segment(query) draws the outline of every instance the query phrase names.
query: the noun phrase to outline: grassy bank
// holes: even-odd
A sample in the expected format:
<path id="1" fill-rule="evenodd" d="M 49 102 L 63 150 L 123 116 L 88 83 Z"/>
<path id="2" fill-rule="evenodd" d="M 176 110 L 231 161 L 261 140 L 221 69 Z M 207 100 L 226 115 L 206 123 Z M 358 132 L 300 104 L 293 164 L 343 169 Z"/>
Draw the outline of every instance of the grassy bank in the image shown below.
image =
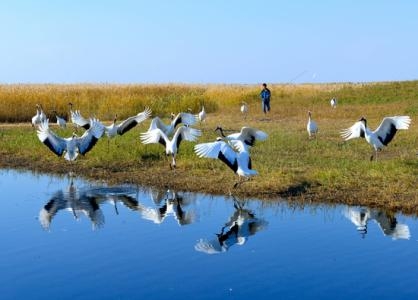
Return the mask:
<path id="1" fill-rule="evenodd" d="M 124 86 L 104 85 L 76 85 L 0 86 L 0 103 L 3 107 L 0 116 L 1 122 L 26 122 L 12 125 L 8 124 L 0 126 L 0 167 L 11 167 L 65 174 L 70 170 L 87 178 L 102 179 L 112 183 L 137 183 L 162 187 L 166 186 L 179 190 L 199 191 L 219 194 L 231 192 L 239 195 L 266 198 L 286 197 L 308 202 L 315 201 L 364 205 L 418 214 L 418 158 L 416 154 L 418 149 L 418 81 L 364 84 L 284 85 L 272 85 L 272 111 L 266 119 L 262 114 L 258 95 L 260 86 L 219 85 L 199 86 L 177 85 Z M 237 189 L 231 189 L 237 177 L 219 161 L 197 158 L 193 151 L 194 143 L 185 142 L 178 157 L 178 168 L 174 172 L 170 170 L 161 145 L 142 145 L 139 140 L 139 133 L 147 130 L 149 120 L 121 137 L 117 137 L 108 143 L 106 138 L 102 139 L 91 152 L 74 163 L 70 163 L 56 156 L 37 140 L 35 131 L 30 125 L 36 103 L 41 103 L 47 112 L 55 109 L 67 114 L 69 100 L 85 115 L 93 114 L 103 120 L 110 120 L 114 113 L 125 117 L 141 111 L 144 106 L 151 106 L 154 114 L 165 118 L 171 111 L 176 112 L 190 108 L 197 113 L 202 103 L 208 110 L 208 121 L 200 126 L 204 133 L 198 142 L 214 141 L 216 135 L 212 130 L 219 124 L 229 130 L 238 130 L 245 125 L 261 129 L 269 133 L 269 138 L 252 149 L 253 167 L 261 174 Z M 398 132 L 391 144 L 380 154 L 377 162 L 370 162 L 371 147 L 363 140 L 341 141 L 339 130 L 350 126 L 362 116 L 367 117 L 369 125 L 374 129 L 379 125 L 383 116 L 408 115 L 413 119 L 409 130 Z M 316 140 L 307 139 L 306 125 L 308 109 L 312 111 L 320 131 Z M 249 116 L 245 121 L 238 111 L 240 101 L 246 101 L 250 107 Z M 329 99 L 335 96 L 340 102 L 336 109 L 330 108 Z M 71 134 L 72 128 L 65 130 L 54 128 L 62 136 Z"/>

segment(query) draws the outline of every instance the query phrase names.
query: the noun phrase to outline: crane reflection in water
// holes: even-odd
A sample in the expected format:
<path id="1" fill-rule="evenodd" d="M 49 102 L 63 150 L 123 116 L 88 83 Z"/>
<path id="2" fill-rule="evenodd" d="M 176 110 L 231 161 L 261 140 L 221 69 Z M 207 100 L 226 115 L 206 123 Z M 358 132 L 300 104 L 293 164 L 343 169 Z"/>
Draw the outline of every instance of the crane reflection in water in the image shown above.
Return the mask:
<path id="1" fill-rule="evenodd" d="M 140 211 L 141 215 L 143 219 L 151 221 L 156 224 L 162 224 L 167 217 L 172 216 L 177 222 L 180 226 L 192 224 L 197 218 L 197 214 L 195 210 L 186 208 L 194 201 L 192 196 L 188 197 L 184 194 L 180 194 L 171 189 L 165 190 L 155 190 L 150 192 L 150 196 L 155 206 L 153 207 L 142 207 Z"/>
<path id="2" fill-rule="evenodd" d="M 197 219 L 197 213 L 192 209 L 186 208 L 193 200 L 193 196 L 187 197 L 176 192 L 170 189 L 161 191 L 153 191 L 150 193 L 153 206 L 148 206 L 138 201 L 137 190 L 133 187 L 104 187 L 106 186 L 77 188 L 71 177 L 68 189 L 60 190 L 54 193 L 48 201 L 42 208 L 39 213 L 39 221 L 42 227 L 46 230 L 50 229 L 52 221 L 59 211 L 63 210 L 70 212 L 77 221 L 83 216 L 87 217 L 91 221 L 93 230 L 103 227 L 105 223 L 105 218 L 100 206 L 106 203 L 114 204 L 115 213 L 119 214 L 118 207 L 118 203 L 122 203 L 123 205 L 131 210 L 139 213 L 142 219 L 151 221 L 156 224 L 162 224 L 167 217 L 172 216 L 180 226 L 191 224 Z"/>
<path id="3" fill-rule="evenodd" d="M 351 221 L 356 227 L 362 238 L 365 238 L 368 232 L 369 222 L 373 220 L 377 223 L 380 228 L 385 236 L 390 236 L 393 240 L 402 239 L 410 239 L 411 234 L 408 225 L 399 223 L 393 213 L 381 210 L 365 208 L 348 207 L 344 212 L 345 217 Z"/>
<path id="4" fill-rule="evenodd" d="M 229 219 L 221 229 L 214 239 L 209 241 L 205 239 L 200 239 L 195 246 L 195 250 L 209 254 L 215 254 L 228 251 L 230 247 L 236 244 L 239 245 L 244 245 L 248 239 L 248 237 L 262 230 L 268 226 L 268 222 L 262 219 L 257 218 L 251 210 L 244 208 L 245 203 L 234 199 L 234 212 Z"/>
<path id="5" fill-rule="evenodd" d="M 91 221 L 93 230 L 100 228 L 105 224 L 105 219 L 100 206 L 105 203 L 110 203 L 114 205 L 116 214 L 118 214 L 117 202 L 121 202 L 127 207 L 132 210 L 138 210 L 139 204 L 135 197 L 131 196 L 135 194 L 136 190 L 129 187 L 103 187 L 83 188 L 79 189 L 75 186 L 72 178 L 71 177 L 68 189 L 55 192 L 45 205 L 42 208 L 39 213 L 39 221 L 41 225 L 45 230 L 49 230 L 53 219 L 61 210 L 68 211 L 73 215 L 76 220 L 80 219 L 80 216 L 85 216 Z"/>

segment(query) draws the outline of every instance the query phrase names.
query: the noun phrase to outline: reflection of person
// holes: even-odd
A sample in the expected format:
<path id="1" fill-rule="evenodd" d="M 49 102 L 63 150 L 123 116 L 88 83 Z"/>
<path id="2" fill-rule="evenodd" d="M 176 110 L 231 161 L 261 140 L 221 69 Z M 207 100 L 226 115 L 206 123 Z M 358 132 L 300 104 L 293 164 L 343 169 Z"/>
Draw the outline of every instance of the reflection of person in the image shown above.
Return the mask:
<path id="1" fill-rule="evenodd" d="M 267 84 L 265 83 L 262 84 L 263 88 L 260 94 L 260 95 L 262 102 L 262 107 L 264 114 L 265 114 L 270 111 L 270 107 L 271 91 L 267 88 Z"/>

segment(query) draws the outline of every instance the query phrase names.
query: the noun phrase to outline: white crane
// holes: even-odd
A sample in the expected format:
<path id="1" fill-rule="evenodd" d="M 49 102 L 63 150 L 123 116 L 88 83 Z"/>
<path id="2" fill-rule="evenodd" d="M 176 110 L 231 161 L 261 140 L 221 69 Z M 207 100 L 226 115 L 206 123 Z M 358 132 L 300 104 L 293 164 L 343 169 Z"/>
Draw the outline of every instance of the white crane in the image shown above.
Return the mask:
<path id="1" fill-rule="evenodd" d="M 248 104 L 246 102 L 242 101 L 241 104 L 240 110 L 242 115 L 244 116 L 244 119 L 246 119 L 248 112 Z"/>
<path id="2" fill-rule="evenodd" d="M 59 116 L 56 110 L 53 111 L 56 117 L 56 122 L 58 126 L 62 128 L 66 128 L 66 121 L 63 117 Z"/>
<path id="3" fill-rule="evenodd" d="M 132 116 L 126 119 L 118 124 L 116 123 L 117 117 L 117 115 L 115 115 L 114 119 L 112 124 L 108 126 L 104 126 L 104 131 L 109 138 L 115 137 L 118 133 L 118 135 L 122 135 L 124 134 L 133 128 L 138 124 L 141 123 L 148 118 L 151 114 L 151 110 L 147 107 L 143 112 L 141 112 L 134 116 Z"/>
<path id="4" fill-rule="evenodd" d="M 90 128 L 90 124 L 89 120 L 88 120 L 82 116 L 79 110 L 75 110 L 75 111 L 72 109 L 73 105 L 70 101 L 69 105 L 70 107 L 70 112 L 71 122 L 77 126 L 78 127 L 82 127 L 87 130 L 88 129 Z"/>
<path id="5" fill-rule="evenodd" d="M 168 137 L 161 129 L 157 128 L 146 132 L 141 134 L 141 141 L 145 144 L 155 143 L 159 143 L 165 147 L 165 152 L 167 156 L 172 155 L 172 161 L 170 164 L 170 168 L 176 168 L 176 156 L 179 150 L 180 144 L 183 140 L 188 141 L 196 141 L 197 137 L 201 135 L 201 131 L 197 129 L 184 126 L 180 126 L 176 131 L 174 135 L 171 140 Z"/>
<path id="6" fill-rule="evenodd" d="M 40 104 L 36 104 L 36 115 L 32 117 L 31 124 L 32 122 L 32 127 L 41 123 L 46 120 L 46 116 L 41 105 Z"/>
<path id="7" fill-rule="evenodd" d="M 202 110 L 196 115 L 196 117 L 200 122 L 200 123 L 205 121 L 207 116 L 204 106 L 202 106 Z"/>
<path id="8" fill-rule="evenodd" d="M 311 111 L 308 111 L 308 115 L 307 130 L 309 137 L 309 138 L 316 137 L 316 135 L 318 131 L 318 127 L 315 121 L 313 120 L 311 115 L 312 115 Z"/>
<path id="9" fill-rule="evenodd" d="M 370 160 L 373 160 L 375 156 L 377 160 L 377 152 L 382 150 L 386 146 L 389 144 L 396 134 L 397 130 L 404 130 L 408 129 L 411 122 L 410 116 L 394 116 L 392 117 L 387 117 L 383 118 L 382 122 L 376 130 L 372 131 L 367 127 L 367 120 L 363 117 L 353 125 L 349 128 L 345 129 L 341 131 L 341 135 L 346 141 L 351 139 L 360 137 L 365 138 L 368 143 L 374 148 L 374 153 L 371 155 Z"/>
<path id="10" fill-rule="evenodd" d="M 332 108 L 336 108 L 337 106 L 337 100 L 334 96 L 330 101 L 330 104 Z"/>
<path id="11" fill-rule="evenodd" d="M 185 113 L 183 112 L 176 115 L 172 114 L 171 116 L 172 120 L 170 124 L 166 125 L 159 117 L 154 117 L 151 122 L 148 132 L 158 128 L 159 129 L 168 136 L 172 135 L 177 125 L 182 124 L 189 126 L 195 124 L 197 120 L 196 121 L 196 116 L 190 113 Z"/>
<path id="12" fill-rule="evenodd" d="M 215 159 L 219 159 L 229 167 L 234 173 L 238 175 L 238 182 L 234 184 L 234 188 L 241 184 L 244 181 L 240 180 L 243 178 L 247 180 L 251 177 L 256 175 L 259 173 L 257 171 L 252 169 L 251 156 L 250 158 L 249 148 L 243 141 L 239 140 L 233 140 L 228 143 L 219 138 L 215 142 L 203 143 L 195 145 L 194 149 L 198 157 L 202 157 Z"/>
<path id="13" fill-rule="evenodd" d="M 231 134 L 229 135 L 225 135 L 224 130 L 221 126 L 217 126 L 217 127 L 214 132 L 219 131 L 223 138 L 228 141 L 232 141 L 237 140 L 242 141 L 246 145 L 250 146 L 254 146 L 256 141 L 263 141 L 267 139 L 268 135 L 268 134 L 263 131 L 249 127 L 245 127 L 245 126 L 241 128 L 240 132 Z"/>
<path id="14" fill-rule="evenodd" d="M 45 144 L 48 148 L 58 156 L 62 156 L 65 153 L 64 157 L 66 160 L 73 161 L 77 158 L 78 154 L 82 154 L 83 155 L 92 149 L 92 148 L 103 134 L 103 127 L 98 120 L 94 119 L 91 120 L 91 128 L 84 133 L 81 137 L 76 136 L 74 132 L 70 138 L 62 138 L 58 136 L 52 131 L 49 128 L 49 120 L 47 119 L 46 121 L 41 123 L 38 130 L 37 134 L 40 141 Z"/>

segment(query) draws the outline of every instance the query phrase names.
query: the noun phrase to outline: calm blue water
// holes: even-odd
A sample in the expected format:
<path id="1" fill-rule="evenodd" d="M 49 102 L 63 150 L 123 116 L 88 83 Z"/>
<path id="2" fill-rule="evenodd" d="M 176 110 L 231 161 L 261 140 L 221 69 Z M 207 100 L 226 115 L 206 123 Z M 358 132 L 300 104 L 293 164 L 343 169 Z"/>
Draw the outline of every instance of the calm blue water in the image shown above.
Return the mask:
<path id="1" fill-rule="evenodd" d="M 302 207 L 283 202 L 264 203 L 255 199 L 242 200 L 198 194 L 164 191 L 160 192 L 133 186 L 109 187 L 80 180 L 12 171 L 0 171 L 1 204 L 0 217 L 0 291 L 1 299 L 256 299 L 378 299 L 418 299 L 418 224 L 417 219 L 365 208 L 321 205 Z"/>

